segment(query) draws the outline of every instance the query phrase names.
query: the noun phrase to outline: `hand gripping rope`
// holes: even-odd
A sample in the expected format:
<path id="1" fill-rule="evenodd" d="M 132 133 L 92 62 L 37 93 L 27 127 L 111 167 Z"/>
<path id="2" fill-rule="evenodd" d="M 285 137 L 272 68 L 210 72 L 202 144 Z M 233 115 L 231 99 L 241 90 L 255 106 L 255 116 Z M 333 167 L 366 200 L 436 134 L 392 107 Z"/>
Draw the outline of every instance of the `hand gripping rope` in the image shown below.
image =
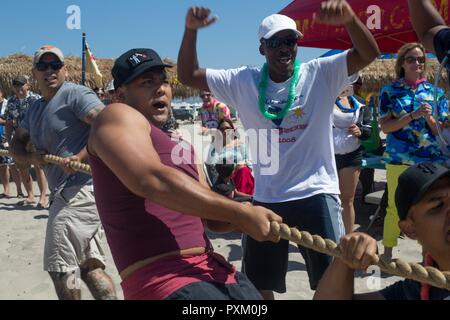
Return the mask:
<path id="1" fill-rule="evenodd" d="M 424 267 L 417 263 L 410 263 L 397 259 L 387 262 L 380 259 L 376 264 L 384 272 L 401 277 L 427 283 L 435 287 L 442 288 L 450 290 L 450 272 L 444 272 L 432 267 Z M 331 240 L 323 238 L 317 235 L 312 235 L 305 231 L 300 231 L 295 228 L 291 228 L 285 224 L 280 224 L 276 222 L 271 222 L 271 233 L 277 237 L 290 241 L 302 246 L 324 254 L 339 258 L 341 257 L 341 251 L 337 244 Z M 78 162 L 71 161 L 68 165 L 73 169 L 91 175 L 91 169 L 89 165 Z M 64 163 L 64 158 L 52 155 L 44 155 L 43 158 L 47 163 L 60 165 Z M 7 150 L 0 150 L 0 156 L 12 156 Z"/>
<path id="2" fill-rule="evenodd" d="M 69 167 L 77 171 L 85 173 L 91 175 L 91 169 L 89 165 L 80 162 L 72 161 L 69 163 Z M 64 163 L 64 158 L 59 157 L 54 155 L 43 155 L 43 157 L 44 161 L 50 164 L 63 165 Z M 9 152 L 8 150 L 0 150 L 0 156 L 12 156 Z"/>
<path id="3" fill-rule="evenodd" d="M 410 279 L 429 284 L 435 287 L 442 288 L 450 290 L 450 272 L 444 272 L 432 267 L 424 267 L 417 263 L 410 263 L 397 259 L 388 262 L 387 263 L 380 258 L 376 265 L 383 271 L 390 274 Z M 292 228 L 284 224 L 280 224 L 276 222 L 271 222 L 271 233 L 276 236 L 295 243 L 318 252 L 338 258 L 340 258 L 342 254 L 338 245 L 331 240 L 323 238 L 317 235 L 312 235 L 307 232 Z"/>

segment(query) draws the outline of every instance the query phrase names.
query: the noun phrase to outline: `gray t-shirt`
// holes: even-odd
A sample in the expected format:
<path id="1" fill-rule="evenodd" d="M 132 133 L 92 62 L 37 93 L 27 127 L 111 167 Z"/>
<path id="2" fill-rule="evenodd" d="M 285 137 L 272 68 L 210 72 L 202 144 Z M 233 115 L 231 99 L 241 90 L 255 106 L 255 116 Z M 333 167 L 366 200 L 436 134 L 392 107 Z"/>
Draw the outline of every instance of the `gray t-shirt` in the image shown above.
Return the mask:
<path id="1" fill-rule="evenodd" d="M 90 128 L 83 120 L 92 109 L 102 104 L 94 92 L 86 87 L 74 84 L 66 81 L 61 87 L 53 98 L 48 102 L 42 98 L 33 103 L 26 114 L 20 126 L 28 131 L 30 135 L 31 142 L 38 150 L 42 150 L 48 153 L 62 157 L 68 157 L 77 154 L 86 146 Z M 44 169 L 49 185 L 50 190 L 52 194 L 62 190 L 63 188 L 78 187 L 91 183 L 91 176 L 79 172 L 72 175 L 65 173 L 60 166 L 54 165 L 46 165 Z"/>

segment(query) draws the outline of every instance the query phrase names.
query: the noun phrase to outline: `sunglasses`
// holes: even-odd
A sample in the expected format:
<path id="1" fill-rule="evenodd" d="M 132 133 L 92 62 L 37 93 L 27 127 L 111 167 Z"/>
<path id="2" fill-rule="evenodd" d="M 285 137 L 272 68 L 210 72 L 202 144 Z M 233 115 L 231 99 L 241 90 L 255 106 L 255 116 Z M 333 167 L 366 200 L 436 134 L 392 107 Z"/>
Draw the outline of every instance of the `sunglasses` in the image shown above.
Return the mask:
<path id="1" fill-rule="evenodd" d="M 418 62 L 420 64 L 424 64 L 425 62 L 425 57 L 406 57 L 405 59 L 406 63 L 411 64 Z"/>
<path id="2" fill-rule="evenodd" d="M 36 69 L 41 72 L 46 71 L 50 68 L 55 71 L 60 70 L 64 65 L 62 62 L 58 61 L 54 61 L 50 62 L 38 62 L 36 65 Z"/>
<path id="3" fill-rule="evenodd" d="M 211 96 L 211 94 L 204 94 L 200 96 L 202 98 L 206 98 Z"/>
<path id="4" fill-rule="evenodd" d="M 285 45 L 291 48 L 298 44 L 297 43 L 298 38 L 296 37 L 281 38 L 274 36 L 269 39 L 263 39 L 263 40 L 267 47 L 274 49 L 278 48 L 282 45 Z"/>

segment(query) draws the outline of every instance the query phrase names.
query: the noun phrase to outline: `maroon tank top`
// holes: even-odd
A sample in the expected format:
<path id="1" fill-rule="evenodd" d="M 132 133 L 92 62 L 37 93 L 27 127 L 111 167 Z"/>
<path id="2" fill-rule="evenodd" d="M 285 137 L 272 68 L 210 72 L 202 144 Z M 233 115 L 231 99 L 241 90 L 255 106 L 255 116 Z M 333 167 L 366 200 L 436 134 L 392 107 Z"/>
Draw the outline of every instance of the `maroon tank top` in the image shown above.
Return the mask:
<path id="1" fill-rule="evenodd" d="M 203 224 L 200 218 L 179 213 L 166 208 L 132 193 L 99 158 L 89 153 L 89 159 L 92 170 L 94 188 L 97 207 L 114 260 L 119 273 L 129 266 L 139 261 L 165 253 L 180 250 L 197 247 L 211 247 L 210 243 L 205 234 Z M 151 139 L 154 147 L 164 165 L 174 168 L 198 180 L 198 173 L 194 160 L 188 163 L 174 164 L 171 155 L 176 143 L 169 138 L 166 133 L 151 125 Z M 191 159 L 195 159 L 193 148 L 189 144 Z"/>

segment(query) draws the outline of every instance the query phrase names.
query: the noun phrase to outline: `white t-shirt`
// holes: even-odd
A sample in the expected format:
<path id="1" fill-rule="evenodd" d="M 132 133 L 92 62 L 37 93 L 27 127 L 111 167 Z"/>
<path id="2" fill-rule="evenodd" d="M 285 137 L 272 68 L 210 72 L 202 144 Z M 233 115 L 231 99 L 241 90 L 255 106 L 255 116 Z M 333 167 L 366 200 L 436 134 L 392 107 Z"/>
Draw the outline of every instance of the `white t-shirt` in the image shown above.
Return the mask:
<path id="1" fill-rule="evenodd" d="M 332 112 L 335 100 L 345 87 L 357 79 L 357 75 L 348 78 L 346 52 L 334 56 L 317 59 L 301 65 L 295 100 L 289 112 L 279 125 L 267 119 L 260 113 L 258 104 L 259 90 L 258 90 L 261 74 L 260 69 L 245 67 L 227 70 L 219 70 L 207 69 L 206 74 L 208 85 L 214 96 L 225 103 L 233 106 L 239 111 L 241 120 L 248 134 L 250 129 L 263 129 L 252 135 L 249 140 L 251 157 L 254 162 L 255 186 L 255 200 L 267 203 L 284 202 L 307 198 L 322 193 L 339 194 L 338 178 L 334 156 L 332 129 Z M 266 93 L 267 105 L 281 108 L 285 106 L 288 96 L 290 79 L 284 83 L 274 83 L 269 79 Z M 270 130 L 278 131 L 279 136 L 270 134 Z M 279 155 L 277 151 L 277 142 L 279 142 Z"/>
<path id="2" fill-rule="evenodd" d="M 334 142 L 335 154 L 342 155 L 350 153 L 356 150 L 360 147 L 360 143 L 358 138 L 348 132 L 348 129 L 351 125 L 356 124 L 360 115 L 362 104 L 355 100 L 358 108 L 355 112 L 344 113 L 335 107 L 333 110 L 334 124 L 333 132 Z"/>

